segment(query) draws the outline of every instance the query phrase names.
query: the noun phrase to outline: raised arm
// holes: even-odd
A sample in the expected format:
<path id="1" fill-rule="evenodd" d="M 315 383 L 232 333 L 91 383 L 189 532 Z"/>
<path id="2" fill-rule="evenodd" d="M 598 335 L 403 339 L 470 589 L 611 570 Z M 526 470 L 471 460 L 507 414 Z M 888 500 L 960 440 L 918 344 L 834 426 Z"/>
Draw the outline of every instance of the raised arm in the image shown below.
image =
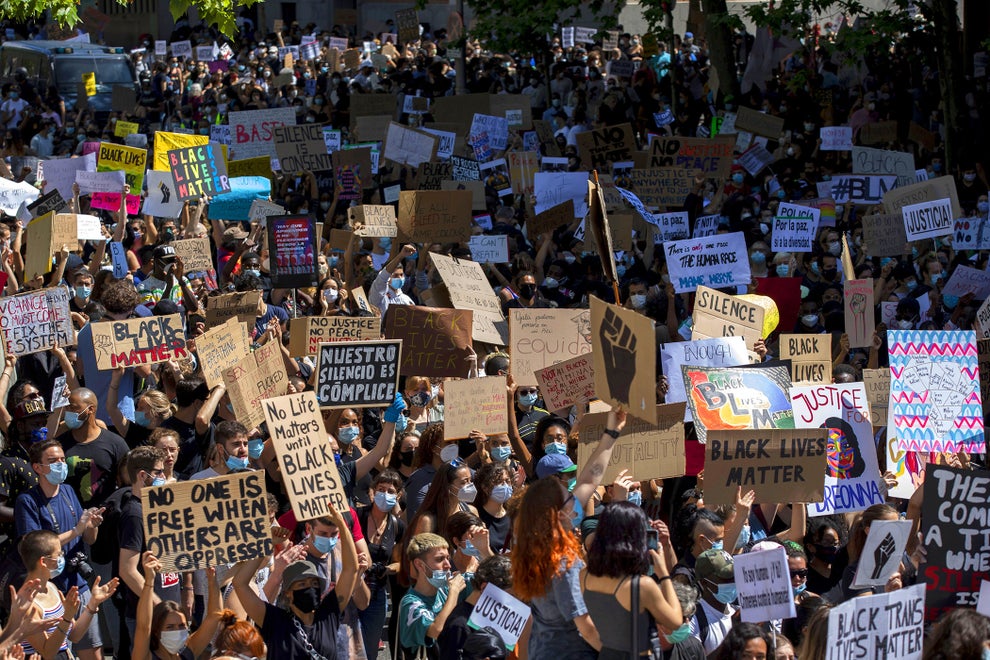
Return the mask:
<path id="1" fill-rule="evenodd" d="M 352 596 L 358 577 L 358 562 L 356 546 L 351 531 L 341 513 L 331 506 L 330 511 L 330 517 L 338 528 L 339 532 L 339 544 L 342 567 L 334 591 L 338 600 L 338 604 L 341 611 L 345 608 Z"/>
<path id="2" fill-rule="evenodd" d="M 617 438 L 604 431 L 598 444 L 593 451 L 587 463 L 582 469 L 579 475 L 573 493 L 576 500 L 584 507 L 602 481 L 605 470 L 609 462 Z M 626 423 L 626 412 L 620 408 L 613 408 L 609 413 L 606 425 L 606 431 L 621 432 Z"/>

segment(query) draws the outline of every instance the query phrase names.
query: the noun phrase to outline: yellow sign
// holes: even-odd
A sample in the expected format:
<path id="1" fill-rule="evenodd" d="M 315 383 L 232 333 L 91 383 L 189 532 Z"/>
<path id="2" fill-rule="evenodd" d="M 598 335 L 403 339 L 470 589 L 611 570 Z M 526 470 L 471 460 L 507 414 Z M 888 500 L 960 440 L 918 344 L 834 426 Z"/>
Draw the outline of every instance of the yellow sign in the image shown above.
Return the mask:
<path id="1" fill-rule="evenodd" d="M 167 151 L 178 149 L 205 145 L 210 141 L 208 136 L 174 133 L 162 131 L 156 131 L 154 141 L 154 157 L 153 170 L 170 172 L 167 156 Z"/>
<path id="2" fill-rule="evenodd" d="M 139 195 L 143 186 L 147 154 L 145 149 L 124 146 L 101 141 L 98 153 L 97 166 L 97 172 L 118 171 L 125 171 L 127 184 L 131 186 L 131 195 Z"/>
<path id="3" fill-rule="evenodd" d="M 82 74 L 82 81 L 85 87 L 85 92 L 87 97 L 94 96 L 96 95 L 96 81 L 95 72 L 86 72 Z"/>
<path id="4" fill-rule="evenodd" d="M 114 133 L 115 137 L 125 137 L 128 135 L 138 133 L 139 129 L 139 124 L 131 122 L 122 121 L 118 120 L 115 125 L 115 129 Z"/>

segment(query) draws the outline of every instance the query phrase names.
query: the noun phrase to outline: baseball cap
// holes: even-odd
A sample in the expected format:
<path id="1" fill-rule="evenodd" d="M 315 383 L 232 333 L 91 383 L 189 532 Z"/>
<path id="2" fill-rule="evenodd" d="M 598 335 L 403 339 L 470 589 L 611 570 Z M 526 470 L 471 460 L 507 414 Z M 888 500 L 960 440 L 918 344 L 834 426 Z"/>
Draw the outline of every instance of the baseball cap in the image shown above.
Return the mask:
<path id="1" fill-rule="evenodd" d="M 701 554 L 696 560 L 695 569 L 696 574 L 699 579 L 724 580 L 734 580 L 733 561 L 732 556 L 723 550 L 710 549 Z"/>
<path id="2" fill-rule="evenodd" d="M 539 478 L 544 478 L 553 474 L 573 472 L 577 470 L 577 466 L 572 462 L 568 456 L 560 454 L 549 454 L 540 459 L 536 467 L 536 472 Z"/>
<path id="3" fill-rule="evenodd" d="M 13 416 L 15 420 L 21 420 L 40 415 L 48 416 L 49 412 L 45 406 L 45 402 L 43 398 L 33 398 L 24 400 L 15 407 Z"/>
<path id="4" fill-rule="evenodd" d="M 317 578 L 319 581 L 321 594 L 326 587 L 326 582 L 324 578 L 319 575 L 313 563 L 305 560 L 300 560 L 293 563 L 286 567 L 283 573 L 282 584 L 283 592 L 290 591 L 294 583 L 309 578 Z"/>
<path id="5" fill-rule="evenodd" d="M 249 233 L 240 227 L 235 225 L 224 230 L 223 235 L 224 241 L 239 240 L 247 239 Z"/>
<path id="6" fill-rule="evenodd" d="M 175 248 L 170 245 L 161 245 L 156 247 L 153 254 L 155 259 L 172 257 L 173 259 L 176 255 Z"/>

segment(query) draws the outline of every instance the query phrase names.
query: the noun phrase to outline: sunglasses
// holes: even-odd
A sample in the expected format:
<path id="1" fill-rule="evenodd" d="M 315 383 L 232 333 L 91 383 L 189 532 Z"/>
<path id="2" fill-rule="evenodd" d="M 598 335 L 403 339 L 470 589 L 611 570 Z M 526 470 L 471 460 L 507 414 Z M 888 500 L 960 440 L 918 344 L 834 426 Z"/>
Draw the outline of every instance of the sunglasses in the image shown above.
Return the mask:
<path id="1" fill-rule="evenodd" d="M 519 389 L 518 391 L 520 395 L 538 394 L 538 390 L 534 388 L 535 389 Z"/>
<path id="2" fill-rule="evenodd" d="M 803 569 L 797 570 L 790 570 L 790 575 L 792 578 L 796 577 L 804 579 L 807 578 L 809 572 L 807 568 Z"/>

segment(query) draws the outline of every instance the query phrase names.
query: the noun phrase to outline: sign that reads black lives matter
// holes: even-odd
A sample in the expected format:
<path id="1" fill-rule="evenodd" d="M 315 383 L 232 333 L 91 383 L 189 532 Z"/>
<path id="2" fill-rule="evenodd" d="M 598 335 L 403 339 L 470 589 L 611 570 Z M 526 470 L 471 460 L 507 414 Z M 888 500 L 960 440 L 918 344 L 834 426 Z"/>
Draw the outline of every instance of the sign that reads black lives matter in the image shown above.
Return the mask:
<path id="1" fill-rule="evenodd" d="M 398 381 L 402 342 L 393 340 L 321 344 L 319 348 L 316 393 L 319 406 L 326 408 L 391 406 L 398 389 Z"/>

